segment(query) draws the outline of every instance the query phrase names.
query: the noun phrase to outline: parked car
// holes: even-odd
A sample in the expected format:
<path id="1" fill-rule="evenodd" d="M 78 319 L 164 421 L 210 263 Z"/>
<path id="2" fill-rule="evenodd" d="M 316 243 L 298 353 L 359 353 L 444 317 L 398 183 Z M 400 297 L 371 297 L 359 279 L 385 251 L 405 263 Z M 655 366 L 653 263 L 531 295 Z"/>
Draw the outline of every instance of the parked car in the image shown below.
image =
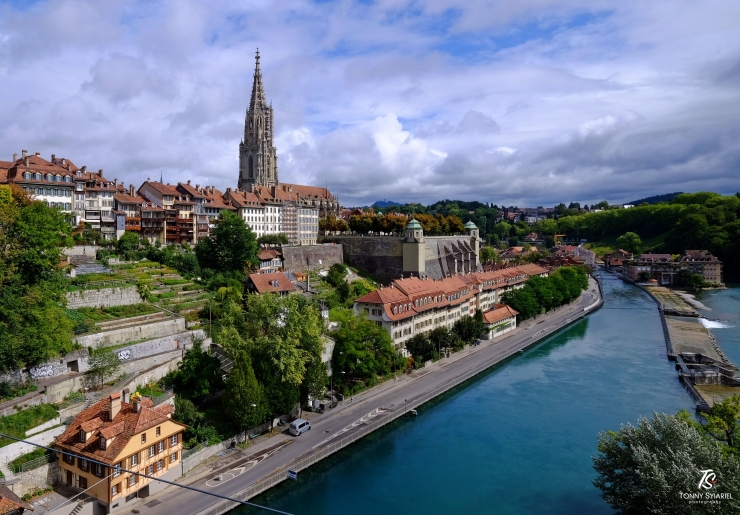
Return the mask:
<path id="1" fill-rule="evenodd" d="M 289 427 L 289 433 L 295 436 L 298 436 L 304 432 L 310 430 L 311 426 L 310 422 L 306 421 L 305 419 L 299 418 L 292 422 Z"/>

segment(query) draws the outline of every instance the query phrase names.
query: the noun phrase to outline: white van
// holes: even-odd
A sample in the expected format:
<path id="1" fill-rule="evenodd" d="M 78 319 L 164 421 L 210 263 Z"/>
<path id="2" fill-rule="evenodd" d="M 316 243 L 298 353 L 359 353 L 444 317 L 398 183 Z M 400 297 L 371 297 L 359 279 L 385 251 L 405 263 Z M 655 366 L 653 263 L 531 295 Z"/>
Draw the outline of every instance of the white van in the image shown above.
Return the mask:
<path id="1" fill-rule="evenodd" d="M 289 433 L 295 436 L 298 436 L 304 432 L 311 429 L 311 423 L 301 418 L 299 418 L 292 422 L 289 427 Z"/>

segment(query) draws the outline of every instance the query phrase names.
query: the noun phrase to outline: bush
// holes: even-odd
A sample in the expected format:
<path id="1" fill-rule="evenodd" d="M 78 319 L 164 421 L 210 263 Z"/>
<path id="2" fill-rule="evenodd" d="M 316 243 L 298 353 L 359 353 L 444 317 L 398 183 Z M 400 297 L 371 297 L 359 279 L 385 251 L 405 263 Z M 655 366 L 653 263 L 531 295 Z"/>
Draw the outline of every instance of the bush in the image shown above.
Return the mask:
<path id="1" fill-rule="evenodd" d="M 37 384 L 32 381 L 26 381 L 24 382 L 0 382 L 0 402 L 10 399 L 16 398 L 37 390 L 38 388 Z"/>

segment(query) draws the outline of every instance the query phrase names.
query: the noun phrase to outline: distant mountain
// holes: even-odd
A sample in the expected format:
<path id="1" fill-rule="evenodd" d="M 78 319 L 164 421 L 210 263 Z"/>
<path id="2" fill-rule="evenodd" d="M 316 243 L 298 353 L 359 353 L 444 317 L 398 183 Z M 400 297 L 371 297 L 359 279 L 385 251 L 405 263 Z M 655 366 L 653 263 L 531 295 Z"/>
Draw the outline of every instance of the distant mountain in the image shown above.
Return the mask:
<path id="1" fill-rule="evenodd" d="M 370 207 L 377 208 L 386 208 L 390 206 L 399 206 L 403 205 L 403 204 L 392 201 L 388 201 L 384 200 L 385 201 L 377 201 Z"/>
<path id="2" fill-rule="evenodd" d="M 657 195 L 644 198 L 634 201 L 625 204 L 640 205 L 644 203 L 653 204 L 670 201 L 677 196 L 684 192 L 675 192 L 661 195 Z"/>

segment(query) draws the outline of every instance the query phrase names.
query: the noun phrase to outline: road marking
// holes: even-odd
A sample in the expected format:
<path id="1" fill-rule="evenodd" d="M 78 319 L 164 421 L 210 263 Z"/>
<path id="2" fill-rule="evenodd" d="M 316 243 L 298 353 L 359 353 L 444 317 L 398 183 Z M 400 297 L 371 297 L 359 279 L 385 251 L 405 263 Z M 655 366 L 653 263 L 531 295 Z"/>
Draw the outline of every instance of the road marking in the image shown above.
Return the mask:
<path id="1" fill-rule="evenodd" d="M 231 480 L 249 470 L 275 453 L 286 445 L 287 443 L 270 450 L 269 451 L 250 460 L 237 467 L 228 470 L 228 471 L 221 473 L 222 479 L 221 481 L 216 480 L 215 477 L 208 480 L 205 484 L 210 487 L 214 488 Z M 231 477 L 226 478 L 224 477 L 228 475 Z"/>
<path id="2" fill-rule="evenodd" d="M 315 449 L 320 446 L 337 437 L 342 435 L 360 425 L 365 423 L 375 417 L 385 414 L 388 409 L 380 407 L 375 409 L 349 425 L 332 435 L 327 438 L 313 447 L 312 449 Z"/>

